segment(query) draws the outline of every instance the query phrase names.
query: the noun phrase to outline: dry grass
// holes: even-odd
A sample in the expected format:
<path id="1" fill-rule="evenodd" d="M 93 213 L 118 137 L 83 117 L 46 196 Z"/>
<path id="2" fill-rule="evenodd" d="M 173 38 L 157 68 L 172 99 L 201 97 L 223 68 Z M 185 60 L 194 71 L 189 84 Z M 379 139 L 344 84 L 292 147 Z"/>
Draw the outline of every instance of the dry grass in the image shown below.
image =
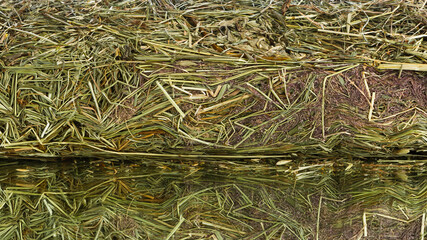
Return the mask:
<path id="1" fill-rule="evenodd" d="M 349 148 L 359 157 L 368 152 L 383 156 L 400 149 L 415 149 L 407 153 L 423 153 L 426 143 L 426 74 L 424 9 L 421 2 L 375 2 L 369 1 L 324 3 L 304 2 L 289 7 L 283 16 L 281 2 L 245 1 L 225 3 L 150 1 L 141 3 L 133 1 L 87 1 L 67 3 L 22 1 L 16 3 L 4 1 L 1 5 L 1 47 L 0 132 L 1 152 L 8 155 L 33 156 L 66 156 L 85 155 L 103 152 L 129 155 L 164 154 L 197 156 L 214 155 L 226 152 L 249 158 L 269 152 L 280 155 L 309 152 L 320 156 L 334 152 L 347 152 Z"/>
<path id="2" fill-rule="evenodd" d="M 370 239 L 425 239 L 427 186 L 425 168 L 427 147 L 426 30 L 427 21 L 425 1 L 230 1 L 178 1 L 160 0 L 138 1 L 0 1 L 0 169 L 0 239 Z M 47 162 L 29 162 L 35 159 Z"/>

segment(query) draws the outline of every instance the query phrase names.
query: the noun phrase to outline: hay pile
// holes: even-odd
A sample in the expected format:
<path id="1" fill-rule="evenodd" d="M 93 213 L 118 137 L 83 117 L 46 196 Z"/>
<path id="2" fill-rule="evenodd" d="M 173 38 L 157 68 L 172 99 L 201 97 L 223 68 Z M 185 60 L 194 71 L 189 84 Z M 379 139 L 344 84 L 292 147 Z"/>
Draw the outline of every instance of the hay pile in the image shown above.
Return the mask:
<path id="1" fill-rule="evenodd" d="M 177 161 L 142 160 L 121 162 L 114 158 L 106 158 L 99 161 L 86 161 L 79 159 L 75 162 L 59 161 L 42 163 L 34 161 L 2 161 L 0 171 L 0 239 L 109 239 L 113 240 L 138 239 L 266 239 L 270 240 L 285 239 L 314 240 L 385 239 L 418 240 L 427 237 L 426 215 L 427 197 L 427 172 L 423 164 L 392 164 L 385 162 L 378 164 L 352 160 L 338 160 L 315 162 L 288 163 L 278 166 L 263 163 L 251 164 L 241 161 L 216 160 L 211 162 Z"/>
<path id="2" fill-rule="evenodd" d="M 42 1 L 2 2 L 0 6 L 0 82 L 0 150 L 3 156 L 86 156 L 98 153 L 147 156 L 226 157 L 247 158 L 276 156 L 287 157 L 298 156 L 319 157 L 349 154 L 356 157 L 385 157 L 394 156 L 417 157 L 427 150 L 426 78 L 427 60 L 425 2 L 409 1 L 301 2 L 288 4 L 277 1 L 133 1 Z"/>
<path id="3" fill-rule="evenodd" d="M 427 89 L 426 1 L 258 1 L 111 0 L 39 1 L 0 1 L 0 185 L 0 239 L 247 239 L 426 239 L 427 179 L 424 154 L 427 150 Z M 47 162 L 21 161 L 20 158 L 51 160 Z"/>

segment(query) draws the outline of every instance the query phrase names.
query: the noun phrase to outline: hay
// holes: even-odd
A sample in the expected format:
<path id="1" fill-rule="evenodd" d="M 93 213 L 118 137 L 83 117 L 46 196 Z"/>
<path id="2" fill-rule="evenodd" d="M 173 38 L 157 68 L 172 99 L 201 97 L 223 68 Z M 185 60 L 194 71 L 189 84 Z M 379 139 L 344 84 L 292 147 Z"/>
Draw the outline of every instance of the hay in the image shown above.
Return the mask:
<path id="1" fill-rule="evenodd" d="M 47 1 L 1 1 L 0 6 L 0 221 L 0 239 L 60 238 L 66 239 L 418 239 L 426 237 L 426 184 L 427 118 L 426 71 L 427 61 L 425 1 L 243 1 L 177 1 L 161 0 Z M 36 159 L 45 163 L 27 161 Z"/>
<path id="2" fill-rule="evenodd" d="M 69 239 L 290 239 L 403 239 L 419 239 L 425 229 L 425 215 L 427 203 L 427 186 L 425 165 L 411 164 L 368 163 L 361 161 L 339 159 L 317 162 L 289 163 L 278 166 L 263 163 L 251 164 L 239 161 L 226 161 L 200 162 L 176 160 L 160 161 L 156 159 L 146 159 L 124 163 L 107 158 L 100 161 L 56 162 L 39 163 L 18 161 L 1 163 L 0 177 L 0 235 L 2 239 L 54 238 Z"/>
<path id="3" fill-rule="evenodd" d="M 28 2 L 3 2 L 1 6 L 1 48 L 0 131 L 1 151 L 3 155 L 38 156 L 70 156 L 95 154 L 101 152 L 128 155 L 163 155 L 213 156 L 222 153 L 251 158 L 255 155 L 285 155 L 291 153 L 311 153 L 318 156 L 351 151 L 356 157 L 364 157 L 364 153 L 380 156 L 390 156 L 400 149 L 411 149 L 408 154 L 417 154 L 426 150 L 426 48 L 424 31 L 425 9 L 415 2 L 343 2 L 314 4 L 309 2 L 301 2 L 288 8 L 279 2 L 245 1 L 226 3 L 149 1 L 141 3 L 134 1 L 75 1 L 68 3 L 46 1 Z"/>

